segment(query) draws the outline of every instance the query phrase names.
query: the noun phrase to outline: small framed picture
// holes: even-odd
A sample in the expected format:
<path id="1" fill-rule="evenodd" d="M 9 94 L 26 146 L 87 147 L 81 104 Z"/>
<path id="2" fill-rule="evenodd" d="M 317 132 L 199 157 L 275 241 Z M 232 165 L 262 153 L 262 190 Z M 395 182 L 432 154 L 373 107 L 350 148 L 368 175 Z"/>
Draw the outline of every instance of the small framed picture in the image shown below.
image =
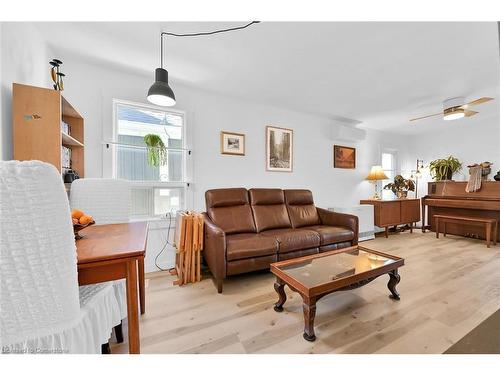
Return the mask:
<path id="1" fill-rule="evenodd" d="M 334 168 L 355 169 L 356 167 L 356 149 L 351 147 L 344 146 L 334 145 L 334 150 L 333 154 L 334 158 Z"/>
<path id="2" fill-rule="evenodd" d="M 269 171 L 288 172 L 292 172 L 293 168 L 293 130 L 291 129 L 268 126 L 266 128 L 266 170 Z"/>
<path id="3" fill-rule="evenodd" d="M 230 155 L 234 155 L 245 156 L 245 134 L 236 133 L 221 131 L 220 138 L 221 150 L 221 154 Z"/>

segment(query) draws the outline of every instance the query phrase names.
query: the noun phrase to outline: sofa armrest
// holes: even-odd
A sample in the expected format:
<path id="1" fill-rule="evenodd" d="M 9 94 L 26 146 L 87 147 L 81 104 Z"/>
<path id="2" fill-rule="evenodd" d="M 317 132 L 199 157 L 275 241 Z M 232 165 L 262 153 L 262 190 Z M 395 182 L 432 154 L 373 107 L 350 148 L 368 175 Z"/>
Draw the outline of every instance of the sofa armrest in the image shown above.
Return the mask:
<path id="1" fill-rule="evenodd" d="M 340 226 L 345 227 L 351 229 L 354 233 L 354 237 L 352 243 L 354 245 L 358 244 L 359 220 L 357 216 L 335 212 L 320 208 L 317 208 L 318 213 L 322 224 L 325 225 L 336 226 Z"/>
<path id="2" fill-rule="evenodd" d="M 226 237 L 224 231 L 213 222 L 206 213 L 203 213 L 204 221 L 204 257 L 214 277 L 219 280 L 225 278 L 226 274 Z"/>

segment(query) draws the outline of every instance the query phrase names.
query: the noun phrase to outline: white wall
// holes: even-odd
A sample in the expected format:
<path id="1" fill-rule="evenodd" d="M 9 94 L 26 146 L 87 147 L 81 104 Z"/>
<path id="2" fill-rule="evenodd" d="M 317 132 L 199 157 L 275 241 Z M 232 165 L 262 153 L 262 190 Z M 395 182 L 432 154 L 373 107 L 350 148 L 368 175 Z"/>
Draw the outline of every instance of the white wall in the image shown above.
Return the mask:
<path id="1" fill-rule="evenodd" d="M 404 137 L 368 130 L 366 138 L 359 142 L 330 139 L 330 133 L 333 122 L 326 118 L 260 104 L 251 103 L 187 87 L 174 82 L 173 86 L 177 97 L 176 109 L 185 111 L 187 115 L 188 145 L 193 151 L 191 172 L 193 199 L 191 207 L 200 210 L 204 209 L 204 192 L 210 188 L 235 186 L 256 187 L 301 187 L 313 189 L 317 203 L 324 206 L 354 204 L 371 193 L 372 187 L 363 180 L 372 164 L 379 163 L 380 148 L 398 148 L 403 156 L 407 149 Z M 98 177 L 107 175 L 107 169 L 103 167 L 103 149 L 101 142 L 112 139 L 112 98 L 122 99 L 144 103 L 147 90 L 152 83 L 152 77 L 111 69 L 65 57 L 65 71 L 67 75 L 65 95 L 85 117 L 86 177 Z M 265 171 L 265 125 L 274 125 L 294 129 L 294 169 L 292 173 L 269 172 Z M 245 157 L 221 155 L 219 140 L 221 130 L 246 133 L 246 153 Z M 357 147 L 357 168 L 353 170 L 333 169 L 333 147 L 334 143 Z"/>
<path id="2" fill-rule="evenodd" d="M 407 150 L 404 137 L 367 130 L 365 139 L 359 142 L 331 139 L 331 127 L 335 126 L 330 119 L 266 105 L 246 102 L 185 86 L 176 82 L 172 82 L 178 103 L 175 108 L 186 112 L 188 132 L 187 137 L 188 146 L 194 151 L 190 160 L 189 179 L 193 182 L 189 189 L 188 207 L 204 211 L 204 192 L 212 188 L 244 186 L 255 187 L 308 188 L 312 190 L 317 204 L 324 207 L 352 205 L 371 195 L 373 186 L 363 180 L 372 165 L 380 163 L 380 151 L 384 148 L 399 149 L 402 158 Z M 83 61 L 78 58 L 59 54 L 65 65 L 66 78 L 64 95 L 75 105 L 85 118 L 86 177 L 104 177 L 110 175 L 106 163 L 106 149 L 101 145 L 103 141 L 112 139 L 112 98 L 146 103 L 146 93 L 153 80 L 153 73 L 145 75 Z M 272 125 L 294 129 L 294 169 L 292 173 L 269 172 L 265 171 L 265 125 Z M 246 156 L 221 156 L 219 140 L 221 130 L 246 133 Z M 353 146 L 357 148 L 357 168 L 353 170 L 333 169 L 333 148 L 334 144 Z M 148 257 L 146 261 L 148 270 L 154 270 L 153 261 L 157 253 L 163 246 L 166 236 L 164 223 L 154 223 L 148 243 Z M 172 249 L 168 249 L 168 260 L 163 253 L 159 260 L 163 267 L 169 266 L 172 258 Z"/>
<path id="3" fill-rule="evenodd" d="M 428 161 L 451 154 L 457 156 L 465 164 L 487 160 L 492 161 L 500 170 L 499 143 L 499 110 L 461 122 L 457 121 L 452 131 L 436 131 L 430 134 L 409 137 L 367 130 L 365 139 L 355 142 L 331 138 L 331 127 L 336 125 L 328 118 L 222 96 L 205 90 L 186 86 L 174 81 L 172 85 L 176 93 L 178 104 L 175 108 L 186 112 L 188 129 L 187 142 L 194 152 L 189 161 L 189 179 L 194 182 L 189 189 L 188 206 L 197 210 L 204 210 L 204 192 L 211 188 L 236 186 L 255 187 L 308 188 L 312 190 L 317 204 L 324 207 L 351 205 L 372 194 L 373 187 L 363 180 L 372 165 L 380 163 L 380 152 L 385 149 L 397 150 L 400 170 L 410 173 L 417 157 Z M 153 71 L 147 75 L 139 72 L 124 71 L 117 67 L 86 61 L 79 57 L 67 55 L 62 51 L 51 51 L 31 24 L 3 24 L 1 30 L 1 115 L 2 127 L 0 135 L 2 159 L 10 159 L 12 155 L 11 136 L 11 83 L 15 82 L 50 87 L 48 60 L 60 57 L 67 77 L 65 95 L 85 117 L 86 177 L 110 176 L 105 162 L 107 154 L 101 142 L 112 139 L 112 99 L 116 98 L 145 103 L 145 93 L 153 80 Z M 294 129 L 294 171 L 290 173 L 265 172 L 265 125 L 274 125 Z M 246 157 L 220 155 L 219 135 L 221 130 L 246 133 Z M 154 270 L 154 258 L 166 242 L 166 221 L 152 223 L 148 244 L 147 271 Z M 357 147 L 357 168 L 353 170 L 333 169 L 333 144 Z M 162 267 L 172 266 L 173 250 L 169 248 L 158 259 Z M 420 197 L 424 194 L 426 176 L 420 183 Z"/>
<path id="4" fill-rule="evenodd" d="M 467 165 L 488 161 L 493 163 L 491 179 L 500 168 L 500 100 L 498 98 L 493 102 L 476 107 L 480 114 L 464 120 L 457 120 L 442 130 L 437 129 L 431 133 L 427 133 L 412 137 L 410 154 L 423 160 L 426 166 L 430 161 L 452 155 L 458 158 L 462 163 L 462 170 L 454 175 L 453 179 L 459 181 L 466 181 L 469 177 Z M 428 169 L 424 169 L 423 177 L 419 183 L 419 196 L 421 197 L 427 194 L 427 182 L 432 181 Z"/>
<path id="5" fill-rule="evenodd" d="M 313 190 L 316 203 L 320 206 L 327 207 L 358 204 L 360 199 L 372 194 L 372 186 L 363 180 L 373 164 L 379 164 L 380 147 L 398 148 L 403 137 L 387 135 L 374 131 L 367 131 L 365 140 L 357 142 L 333 139 L 330 134 L 333 123 L 330 119 L 257 104 L 251 104 L 215 95 L 197 92 L 196 97 L 195 121 L 193 131 L 195 159 L 194 176 L 195 180 L 194 203 L 195 208 L 200 209 L 204 208 L 204 193 L 207 189 L 234 186 L 257 187 L 305 188 Z M 269 172 L 265 170 L 265 127 L 271 125 L 294 129 L 294 164 L 292 173 Z M 219 130 L 242 132 L 246 134 L 246 157 L 221 155 L 219 151 Z M 357 166 L 355 170 L 333 168 L 333 144 L 357 147 Z"/>
<path id="6" fill-rule="evenodd" d="M 188 193 L 188 207 L 200 210 L 204 210 L 204 192 L 211 188 L 236 186 L 255 187 L 308 188 L 312 190 L 317 204 L 324 207 L 352 205 L 372 194 L 373 186 L 363 180 L 372 165 L 380 163 L 380 152 L 385 149 L 398 150 L 399 169 L 408 173 L 413 169 L 416 158 L 424 159 L 426 163 L 433 159 L 453 154 L 466 164 L 488 160 L 495 163 L 494 170 L 500 169 L 499 144 L 499 111 L 489 111 L 490 115 L 481 114 L 466 121 L 457 121 L 452 131 L 438 131 L 410 137 L 367 130 L 365 139 L 355 142 L 331 138 L 331 127 L 336 125 L 328 118 L 219 95 L 199 87 L 193 88 L 174 81 L 172 85 L 176 93 L 178 104 L 175 108 L 186 112 L 188 129 L 187 140 L 194 153 L 189 162 L 189 179 L 193 181 Z M 30 24 L 3 24 L 1 29 L 2 127 L 1 135 L 2 159 L 12 158 L 11 137 L 11 83 L 16 82 L 50 87 L 48 61 L 54 57 L 61 58 L 67 77 L 65 95 L 85 117 L 86 177 L 109 176 L 109 170 L 104 163 L 106 152 L 101 142 L 112 139 L 112 99 L 116 98 L 145 103 L 145 93 L 153 80 L 153 71 L 148 74 L 121 70 L 117 67 L 84 60 L 57 50 L 51 51 Z M 265 125 L 274 125 L 294 129 L 294 171 L 290 173 L 265 172 Z M 246 157 L 220 155 L 219 135 L 221 130 L 246 133 Z M 152 223 L 148 245 L 147 270 L 154 270 L 153 260 L 166 241 L 166 221 Z M 333 144 L 357 147 L 357 168 L 353 170 L 333 169 Z M 159 263 L 164 267 L 171 265 L 174 252 L 170 249 L 159 257 Z M 424 176 L 419 185 L 421 197 L 425 192 L 425 182 L 428 177 Z"/>
<path id="7" fill-rule="evenodd" d="M 10 23 L 2 22 L 1 27 L 1 75 L 1 113 L 0 152 L 2 160 L 8 160 L 12 158 L 12 83 L 19 83 L 45 87 L 50 87 L 50 67 L 48 62 L 56 56 L 51 56 L 50 51 L 45 42 L 40 36 L 37 29 L 31 23 Z"/>

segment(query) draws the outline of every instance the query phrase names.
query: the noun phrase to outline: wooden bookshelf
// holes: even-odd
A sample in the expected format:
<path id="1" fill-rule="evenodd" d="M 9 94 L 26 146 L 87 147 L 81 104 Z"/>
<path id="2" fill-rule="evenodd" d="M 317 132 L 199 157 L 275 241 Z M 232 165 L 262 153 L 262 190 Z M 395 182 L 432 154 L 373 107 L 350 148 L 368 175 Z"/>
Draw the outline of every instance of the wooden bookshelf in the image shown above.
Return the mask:
<path id="1" fill-rule="evenodd" d="M 13 83 L 13 155 L 15 160 L 41 160 L 52 164 L 63 174 L 61 158 L 62 154 L 61 147 L 62 145 L 71 149 L 71 169 L 75 170 L 80 176 L 84 178 L 84 119 L 74 107 L 62 96 L 60 91 L 32 86 Z M 61 130 L 61 120 L 69 124 L 71 132 L 67 134 Z"/>

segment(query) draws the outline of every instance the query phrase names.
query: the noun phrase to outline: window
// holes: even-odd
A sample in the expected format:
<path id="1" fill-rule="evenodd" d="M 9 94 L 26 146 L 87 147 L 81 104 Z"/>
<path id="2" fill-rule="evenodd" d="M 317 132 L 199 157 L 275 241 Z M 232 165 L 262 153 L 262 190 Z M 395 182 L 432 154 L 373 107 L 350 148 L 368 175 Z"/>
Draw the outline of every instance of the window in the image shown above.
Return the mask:
<path id="1" fill-rule="evenodd" d="M 167 212 L 176 211 L 185 208 L 186 182 L 185 184 L 186 154 L 184 138 L 185 128 L 184 114 L 180 112 L 162 109 L 158 107 L 114 100 L 114 109 L 115 139 L 113 170 L 114 177 L 131 181 L 132 185 L 132 216 L 137 218 L 144 217 L 162 216 Z M 143 137 L 148 134 L 154 134 L 160 137 L 167 149 L 167 155 L 165 163 L 157 167 L 148 165 L 148 151 Z"/>
<path id="2" fill-rule="evenodd" d="M 397 153 L 393 152 L 386 151 L 381 153 L 381 165 L 384 172 L 388 178 L 388 180 L 383 181 L 383 186 L 389 182 L 393 180 L 397 173 L 397 165 L 396 154 Z M 389 199 L 393 197 L 392 191 L 387 190 L 382 190 L 382 198 Z"/>
<path id="3" fill-rule="evenodd" d="M 382 168 L 387 176 L 391 181 L 395 176 L 395 155 L 392 153 L 383 152 L 385 153 L 382 153 L 382 158 L 381 162 Z"/>

